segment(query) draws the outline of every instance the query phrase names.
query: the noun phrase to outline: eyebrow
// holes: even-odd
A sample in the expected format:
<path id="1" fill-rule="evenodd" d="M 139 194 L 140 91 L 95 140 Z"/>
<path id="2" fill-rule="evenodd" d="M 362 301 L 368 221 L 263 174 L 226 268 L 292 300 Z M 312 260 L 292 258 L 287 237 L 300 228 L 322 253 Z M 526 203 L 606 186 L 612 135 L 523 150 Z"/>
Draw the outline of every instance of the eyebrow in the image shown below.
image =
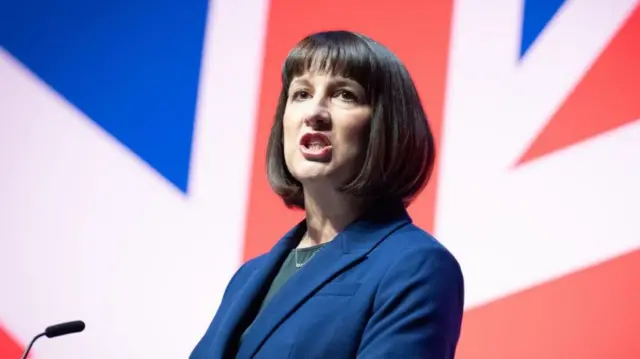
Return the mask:
<path id="1" fill-rule="evenodd" d="M 331 81 L 332 86 L 333 85 L 342 86 L 346 85 L 353 86 L 359 86 L 361 85 L 357 82 L 351 79 L 347 78 L 338 78 Z"/>
<path id="2" fill-rule="evenodd" d="M 310 81 L 306 78 L 302 77 L 303 78 L 297 78 L 293 80 L 290 84 L 291 86 L 294 85 L 304 85 L 309 86 L 311 85 Z"/>

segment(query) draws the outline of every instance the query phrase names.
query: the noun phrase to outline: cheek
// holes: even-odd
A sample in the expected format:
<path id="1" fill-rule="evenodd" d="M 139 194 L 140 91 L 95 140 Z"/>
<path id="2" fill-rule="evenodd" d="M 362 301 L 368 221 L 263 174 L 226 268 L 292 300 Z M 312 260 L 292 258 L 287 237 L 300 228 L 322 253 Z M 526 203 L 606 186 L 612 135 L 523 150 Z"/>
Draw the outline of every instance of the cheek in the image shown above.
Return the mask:
<path id="1" fill-rule="evenodd" d="M 344 127 L 342 132 L 341 142 L 346 145 L 345 148 L 347 148 L 350 154 L 362 152 L 365 150 L 366 143 L 368 136 L 368 121 L 362 121 L 360 122 L 352 123 Z"/>

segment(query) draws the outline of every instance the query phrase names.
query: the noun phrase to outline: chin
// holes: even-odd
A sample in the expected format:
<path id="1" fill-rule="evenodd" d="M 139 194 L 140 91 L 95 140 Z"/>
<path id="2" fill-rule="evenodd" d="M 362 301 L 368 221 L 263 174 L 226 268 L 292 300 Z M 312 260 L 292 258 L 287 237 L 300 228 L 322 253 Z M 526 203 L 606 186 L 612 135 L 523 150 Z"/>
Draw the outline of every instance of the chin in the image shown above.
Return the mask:
<path id="1" fill-rule="evenodd" d="M 306 163 L 298 163 L 291 172 L 296 179 L 302 183 L 311 181 L 315 181 L 325 179 L 329 177 L 332 171 L 328 163 L 314 162 L 308 162 Z"/>

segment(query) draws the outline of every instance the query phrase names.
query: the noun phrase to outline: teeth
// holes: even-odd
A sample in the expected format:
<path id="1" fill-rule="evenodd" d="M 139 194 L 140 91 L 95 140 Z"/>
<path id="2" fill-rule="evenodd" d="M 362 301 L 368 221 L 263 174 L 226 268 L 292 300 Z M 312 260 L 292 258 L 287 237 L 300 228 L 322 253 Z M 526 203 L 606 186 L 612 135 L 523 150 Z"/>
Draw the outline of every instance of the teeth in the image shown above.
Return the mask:
<path id="1" fill-rule="evenodd" d="M 303 144 L 306 148 L 317 151 L 319 151 L 331 145 L 323 138 L 319 138 L 319 136 L 310 136 Z"/>

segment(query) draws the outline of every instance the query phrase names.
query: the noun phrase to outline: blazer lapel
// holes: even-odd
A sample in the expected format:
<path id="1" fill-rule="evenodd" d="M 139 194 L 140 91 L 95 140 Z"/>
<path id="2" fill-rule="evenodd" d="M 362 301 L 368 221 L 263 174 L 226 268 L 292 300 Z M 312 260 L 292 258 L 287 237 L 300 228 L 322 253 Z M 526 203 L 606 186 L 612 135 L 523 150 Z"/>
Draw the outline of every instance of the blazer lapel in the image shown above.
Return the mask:
<path id="1" fill-rule="evenodd" d="M 314 258 L 292 277 L 287 282 L 271 300 L 256 319 L 251 327 L 247 332 L 237 357 L 242 359 L 252 357 L 277 326 L 281 323 L 318 289 L 345 269 L 364 259 L 370 251 L 393 231 L 412 221 L 400 203 L 400 207 L 386 208 L 384 212 L 378 211 L 372 211 L 350 225 L 316 254 Z M 255 277 L 255 286 L 262 280 L 267 280 L 266 276 Z"/>
<path id="2" fill-rule="evenodd" d="M 248 317 L 254 310 L 253 306 L 257 305 L 274 277 L 279 269 L 279 266 L 291 249 L 297 245 L 297 241 L 301 236 L 305 229 L 303 224 L 301 223 L 288 232 L 272 249 L 267 255 L 263 264 L 253 272 L 253 274 L 248 278 L 244 287 L 236 296 L 236 298 L 226 314 L 221 324 L 215 339 L 211 345 L 209 355 L 215 358 L 223 358 L 231 343 L 235 335 L 240 335 L 239 326 L 242 322 L 253 319 Z M 221 350 L 217 353 L 216 349 Z"/>

